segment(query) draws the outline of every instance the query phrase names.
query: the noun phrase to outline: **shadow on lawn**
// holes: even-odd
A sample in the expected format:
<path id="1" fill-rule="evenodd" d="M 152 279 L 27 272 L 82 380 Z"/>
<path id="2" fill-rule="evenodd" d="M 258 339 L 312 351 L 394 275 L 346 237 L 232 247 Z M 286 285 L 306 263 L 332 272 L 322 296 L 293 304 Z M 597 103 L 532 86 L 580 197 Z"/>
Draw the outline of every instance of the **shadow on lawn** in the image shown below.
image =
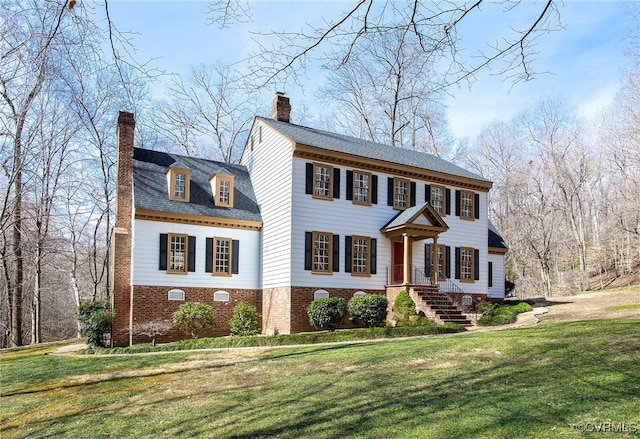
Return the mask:
<path id="1" fill-rule="evenodd" d="M 592 333 L 585 333 L 583 323 L 562 325 L 562 334 L 555 325 L 497 333 L 482 337 L 475 352 L 463 350 L 448 342 L 444 344 L 445 358 L 429 361 L 440 346 L 427 339 L 396 345 L 411 351 L 413 359 L 425 359 L 421 362 L 406 361 L 401 349 L 378 349 L 358 343 L 311 347 L 271 352 L 251 361 L 270 360 L 271 375 L 259 372 L 249 376 L 247 369 L 222 370 L 223 365 L 202 368 L 239 374 L 240 385 L 214 393 L 194 388 L 192 392 L 178 396 L 160 392 L 134 408 L 124 400 L 105 410 L 96 405 L 55 419 L 55 428 L 66 435 L 83 434 L 88 420 L 77 426 L 77 418 L 89 412 L 97 419 L 128 419 L 132 425 L 104 425 L 114 437 L 129 437 L 133 431 L 142 431 L 144 437 L 227 437 L 232 438 L 369 437 L 519 437 L 554 436 L 554 428 L 569 433 L 571 424 L 591 420 L 595 416 L 607 419 L 616 405 L 639 403 L 640 377 L 636 372 L 640 341 L 630 325 L 594 324 Z M 509 340 L 504 354 L 495 350 L 492 338 Z M 166 414 L 147 420 L 140 418 L 160 411 Z M 192 412 L 187 416 L 173 416 L 179 410 Z M 45 422 L 36 421 L 30 424 L 38 429 Z M 201 379 L 215 379 L 215 375 L 203 374 Z M 415 349 L 424 349 L 424 355 L 415 355 Z M 189 404 L 189 398 L 198 402 L 197 406 Z M 394 360 L 393 368 L 383 362 Z M 473 334 L 467 341 L 481 337 Z M 324 354 L 330 360 L 321 362 Z M 357 356 L 358 361 L 346 360 Z"/>

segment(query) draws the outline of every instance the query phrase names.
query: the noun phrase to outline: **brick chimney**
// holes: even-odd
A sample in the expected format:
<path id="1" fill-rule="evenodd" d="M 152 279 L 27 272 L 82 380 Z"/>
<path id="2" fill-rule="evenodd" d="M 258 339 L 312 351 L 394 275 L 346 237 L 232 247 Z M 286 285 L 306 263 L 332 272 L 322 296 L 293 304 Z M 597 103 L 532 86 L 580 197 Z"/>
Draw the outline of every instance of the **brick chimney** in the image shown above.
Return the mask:
<path id="1" fill-rule="evenodd" d="M 116 220 L 115 227 L 131 229 L 132 189 L 133 182 L 132 169 L 132 165 L 134 141 L 135 119 L 134 114 L 120 110 L 117 125 L 116 135 L 117 139 L 117 181 L 116 204 Z"/>
<path id="2" fill-rule="evenodd" d="M 132 195 L 133 189 L 133 156 L 135 121 L 134 114 L 120 111 L 117 123 L 116 135 L 117 139 L 117 165 L 116 218 L 111 243 L 112 247 L 110 264 L 111 278 L 111 302 L 115 315 L 113 323 L 113 331 L 112 346 L 124 346 L 132 344 L 132 330 L 131 309 L 133 302 L 133 288 L 131 284 L 132 223 L 133 203 Z"/>
<path id="3" fill-rule="evenodd" d="M 291 107 L 289 99 L 283 92 L 276 92 L 276 95 L 273 101 L 271 109 L 271 117 L 276 120 L 284 122 L 290 123 L 290 117 Z"/>

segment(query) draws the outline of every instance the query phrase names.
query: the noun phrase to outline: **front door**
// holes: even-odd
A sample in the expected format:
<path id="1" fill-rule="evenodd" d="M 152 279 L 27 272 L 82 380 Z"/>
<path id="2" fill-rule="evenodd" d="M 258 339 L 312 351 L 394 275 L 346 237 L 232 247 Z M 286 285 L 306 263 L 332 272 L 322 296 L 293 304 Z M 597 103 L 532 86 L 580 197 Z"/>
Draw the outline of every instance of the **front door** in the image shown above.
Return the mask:
<path id="1" fill-rule="evenodd" d="M 392 284 L 400 284 L 403 282 L 404 262 L 404 247 L 403 242 L 393 242 L 393 252 L 392 275 Z"/>

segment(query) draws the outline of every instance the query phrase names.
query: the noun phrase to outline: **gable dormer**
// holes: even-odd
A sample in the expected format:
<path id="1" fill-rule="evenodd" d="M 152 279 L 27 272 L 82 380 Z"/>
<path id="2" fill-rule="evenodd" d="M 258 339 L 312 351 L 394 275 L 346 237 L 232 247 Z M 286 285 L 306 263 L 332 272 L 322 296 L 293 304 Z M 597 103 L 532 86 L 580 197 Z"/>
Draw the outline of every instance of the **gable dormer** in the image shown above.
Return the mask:
<path id="1" fill-rule="evenodd" d="M 190 170 L 186 168 L 173 167 L 169 167 L 166 172 L 167 180 L 167 184 L 169 199 L 178 201 L 189 202 L 190 200 Z"/>
<path id="2" fill-rule="evenodd" d="M 221 174 L 215 173 L 210 179 L 211 188 L 214 199 L 214 203 L 216 206 L 234 208 L 234 176 L 225 174 Z"/>

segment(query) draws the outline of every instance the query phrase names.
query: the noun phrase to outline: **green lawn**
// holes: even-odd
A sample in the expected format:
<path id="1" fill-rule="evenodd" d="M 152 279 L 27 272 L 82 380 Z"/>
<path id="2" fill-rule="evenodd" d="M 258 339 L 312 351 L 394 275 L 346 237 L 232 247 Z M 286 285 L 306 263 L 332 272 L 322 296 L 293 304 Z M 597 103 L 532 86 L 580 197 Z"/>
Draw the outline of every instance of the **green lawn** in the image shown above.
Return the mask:
<path id="1" fill-rule="evenodd" d="M 526 328 L 364 343 L 353 343 L 292 348 L 270 348 L 116 356 L 62 356 L 43 355 L 55 348 L 49 347 L 0 353 L 0 438 L 98 437 L 327 438 L 508 438 L 603 437 L 601 432 L 584 432 L 579 429 L 621 429 L 623 425 L 635 437 L 640 436 L 640 319 L 544 324 Z"/>

